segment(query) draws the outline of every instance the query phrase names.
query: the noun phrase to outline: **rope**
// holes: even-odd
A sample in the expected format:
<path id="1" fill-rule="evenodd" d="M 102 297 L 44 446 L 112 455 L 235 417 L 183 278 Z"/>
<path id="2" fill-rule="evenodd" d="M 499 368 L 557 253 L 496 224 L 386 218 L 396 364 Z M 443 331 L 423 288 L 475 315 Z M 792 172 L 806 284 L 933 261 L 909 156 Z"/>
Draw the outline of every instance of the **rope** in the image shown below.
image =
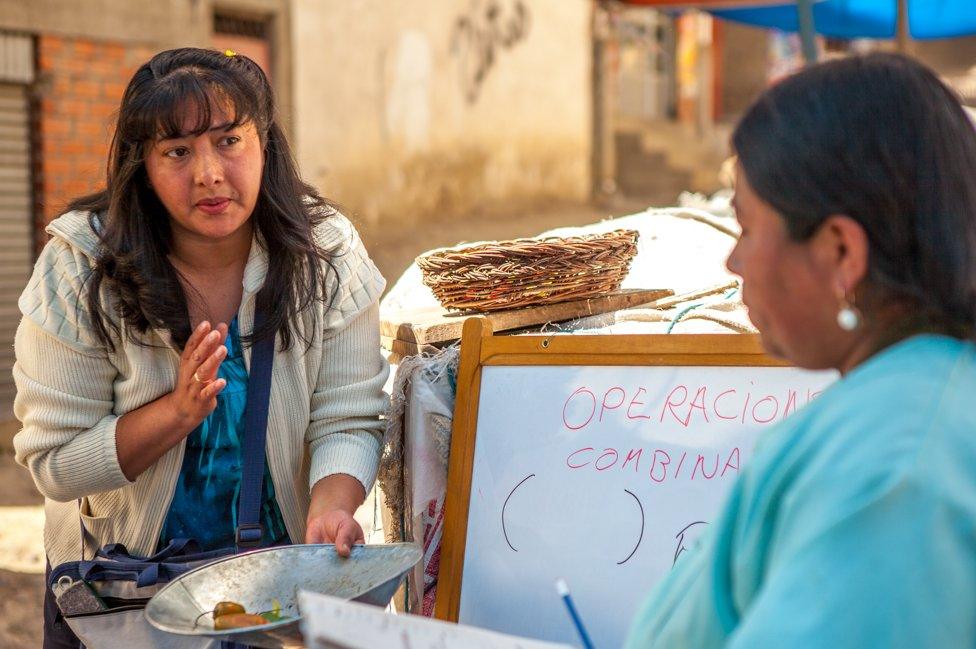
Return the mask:
<path id="1" fill-rule="evenodd" d="M 681 309 L 672 319 L 666 331 L 667 334 L 671 334 L 674 328 L 683 317 L 695 309 L 700 307 L 705 303 L 696 303 Z"/>
<path id="2" fill-rule="evenodd" d="M 739 239 L 740 234 L 727 226 L 702 214 L 694 212 L 676 212 L 671 214 L 672 216 L 692 220 L 709 226 L 737 240 Z"/>

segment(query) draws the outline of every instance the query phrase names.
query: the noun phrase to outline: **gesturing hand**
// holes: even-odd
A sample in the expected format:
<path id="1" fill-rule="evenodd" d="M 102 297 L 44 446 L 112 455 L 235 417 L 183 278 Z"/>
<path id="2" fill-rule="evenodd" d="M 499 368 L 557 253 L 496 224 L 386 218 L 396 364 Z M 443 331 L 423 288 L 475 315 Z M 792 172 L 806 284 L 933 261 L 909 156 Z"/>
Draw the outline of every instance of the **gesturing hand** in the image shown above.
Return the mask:
<path id="1" fill-rule="evenodd" d="M 224 345 L 228 329 L 226 324 L 220 322 L 214 330 L 208 321 L 202 321 L 188 339 L 181 356 L 176 386 L 170 396 L 180 419 L 192 430 L 216 408 L 218 395 L 226 385 L 226 380 L 216 378 L 220 364 L 227 355 L 227 349 Z"/>

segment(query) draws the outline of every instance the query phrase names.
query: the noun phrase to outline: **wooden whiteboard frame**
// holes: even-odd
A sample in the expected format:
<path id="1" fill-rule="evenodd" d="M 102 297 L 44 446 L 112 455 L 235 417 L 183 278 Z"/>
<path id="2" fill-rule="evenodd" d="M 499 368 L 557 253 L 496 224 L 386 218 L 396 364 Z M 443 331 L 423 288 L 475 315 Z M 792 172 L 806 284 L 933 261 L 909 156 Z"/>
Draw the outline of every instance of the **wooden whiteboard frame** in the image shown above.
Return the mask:
<path id="1" fill-rule="evenodd" d="M 464 321 L 452 431 L 438 587 L 434 618 L 458 622 L 480 395 L 482 367 L 489 366 L 708 366 L 785 367 L 789 364 L 765 355 L 757 334 L 691 334 L 494 336 L 490 323 L 485 317 L 473 317 Z"/>

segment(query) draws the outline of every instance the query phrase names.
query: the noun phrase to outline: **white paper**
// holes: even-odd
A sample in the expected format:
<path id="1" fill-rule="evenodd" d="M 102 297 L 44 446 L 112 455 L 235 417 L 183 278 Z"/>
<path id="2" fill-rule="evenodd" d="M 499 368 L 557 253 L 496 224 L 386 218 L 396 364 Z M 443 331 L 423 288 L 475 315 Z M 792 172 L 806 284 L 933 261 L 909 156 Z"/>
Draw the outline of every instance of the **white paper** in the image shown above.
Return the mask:
<path id="1" fill-rule="evenodd" d="M 373 649 L 380 647 L 391 649 L 571 649 L 570 645 L 552 643 L 516 637 L 413 615 L 395 615 L 377 607 L 342 600 L 334 597 L 302 590 L 299 594 L 299 604 L 302 615 L 302 631 L 308 649 Z"/>

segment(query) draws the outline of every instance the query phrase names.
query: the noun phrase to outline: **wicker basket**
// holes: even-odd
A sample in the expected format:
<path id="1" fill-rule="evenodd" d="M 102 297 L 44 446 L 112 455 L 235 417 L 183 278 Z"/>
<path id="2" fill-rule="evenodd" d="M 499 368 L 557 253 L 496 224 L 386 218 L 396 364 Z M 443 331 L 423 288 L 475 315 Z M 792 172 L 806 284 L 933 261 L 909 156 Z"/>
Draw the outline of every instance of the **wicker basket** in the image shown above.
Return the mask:
<path id="1" fill-rule="evenodd" d="M 617 230 L 607 233 L 562 238 L 526 239 L 487 243 L 466 247 L 434 250 L 417 258 L 424 282 L 446 309 L 461 312 L 498 310 L 553 303 L 599 296 L 617 290 L 625 277 L 637 248 L 638 232 L 633 230 Z"/>

